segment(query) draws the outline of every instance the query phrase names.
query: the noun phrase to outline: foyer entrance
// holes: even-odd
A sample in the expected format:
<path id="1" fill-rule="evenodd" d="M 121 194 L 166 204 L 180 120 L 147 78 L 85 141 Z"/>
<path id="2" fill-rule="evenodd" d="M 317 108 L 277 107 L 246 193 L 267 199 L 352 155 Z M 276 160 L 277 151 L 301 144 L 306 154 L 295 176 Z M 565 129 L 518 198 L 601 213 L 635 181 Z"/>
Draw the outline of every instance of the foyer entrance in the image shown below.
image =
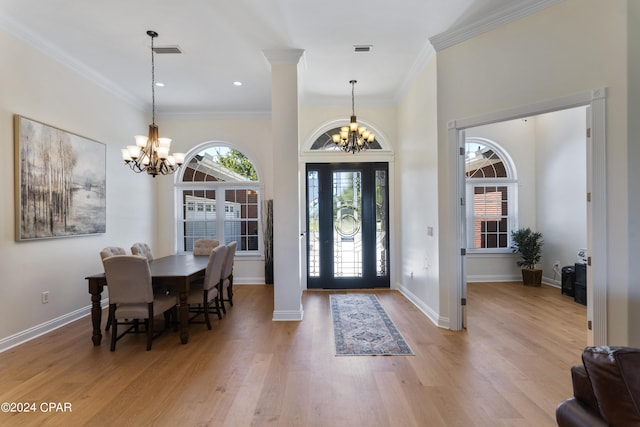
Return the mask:
<path id="1" fill-rule="evenodd" d="M 390 287 L 389 269 L 388 196 L 388 163 L 313 163 L 306 166 L 307 199 L 306 203 L 307 233 L 307 288 L 344 289 Z"/>

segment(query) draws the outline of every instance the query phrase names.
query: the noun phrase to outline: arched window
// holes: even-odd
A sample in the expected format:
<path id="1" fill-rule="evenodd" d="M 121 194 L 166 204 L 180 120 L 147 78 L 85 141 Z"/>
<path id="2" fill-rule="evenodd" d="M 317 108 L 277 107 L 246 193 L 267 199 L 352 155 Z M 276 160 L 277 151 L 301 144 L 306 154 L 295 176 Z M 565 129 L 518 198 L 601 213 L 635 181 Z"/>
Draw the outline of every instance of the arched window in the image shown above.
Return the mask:
<path id="1" fill-rule="evenodd" d="M 218 239 L 222 245 L 234 241 L 238 242 L 237 253 L 259 253 L 261 246 L 259 229 L 260 219 L 260 203 L 259 190 L 260 186 L 256 169 L 250 160 L 241 151 L 222 145 L 209 145 L 185 161 L 180 182 L 177 184 L 180 204 L 178 212 L 179 218 L 178 224 L 179 250 L 192 251 L 194 241 L 203 238 Z"/>
<path id="2" fill-rule="evenodd" d="M 332 135 L 340 132 L 340 126 L 332 129 L 328 130 L 319 136 L 313 143 L 310 148 L 310 150 L 315 151 L 336 151 L 341 149 L 332 141 Z M 366 148 L 369 149 L 379 150 L 382 148 L 377 140 L 375 140 Z"/>
<path id="3" fill-rule="evenodd" d="M 494 142 L 480 138 L 467 138 L 465 142 L 466 211 L 467 217 L 467 248 L 483 250 L 497 250 L 510 248 L 510 231 L 516 228 L 517 181 L 513 164 L 507 153 Z"/>

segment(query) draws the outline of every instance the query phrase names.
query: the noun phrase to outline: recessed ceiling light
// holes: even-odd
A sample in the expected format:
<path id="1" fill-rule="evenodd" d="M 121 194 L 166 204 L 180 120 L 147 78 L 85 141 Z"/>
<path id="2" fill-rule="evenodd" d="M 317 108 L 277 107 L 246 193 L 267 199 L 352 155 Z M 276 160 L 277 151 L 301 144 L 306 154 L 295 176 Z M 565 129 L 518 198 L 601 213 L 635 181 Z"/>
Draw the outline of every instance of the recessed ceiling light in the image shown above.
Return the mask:
<path id="1" fill-rule="evenodd" d="M 235 81 L 233 84 L 236 86 L 242 86 L 242 82 L 238 81 Z"/>
<path id="2" fill-rule="evenodd" d="M 164 83 L 160 82 L 156 82 L 155 85 L 159 87 L 164 87 L 165 85 Z"/>

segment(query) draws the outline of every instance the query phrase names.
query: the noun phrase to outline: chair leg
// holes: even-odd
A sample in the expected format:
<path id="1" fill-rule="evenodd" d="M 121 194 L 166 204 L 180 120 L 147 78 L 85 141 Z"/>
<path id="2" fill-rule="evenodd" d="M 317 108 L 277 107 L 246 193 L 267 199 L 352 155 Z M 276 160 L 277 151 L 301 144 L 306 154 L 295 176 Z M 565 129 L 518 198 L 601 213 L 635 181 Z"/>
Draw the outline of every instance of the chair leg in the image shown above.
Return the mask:
<path id="1" fill-rule="evenodd" d="M 212 330 L 209 313 L 208 291 L 209 290 L 204 290 L 203 297 L 203 302 L 204 312 L 203 314 L 205 318 L 205 322 L 207 326 L 208 330 Z"/>
<path id="2" fill-rule="evenodd" d="M 216 295 L 215 302 L 216 310 L 219 321 L 220 320 L 222 319 L 222 316 L 220 304 L 220 298 L 217 296 Z"/>
<path id="3" fill-rule="evenodd" d="M 111 344 L 110 351 L 115 351 L 116 342 L 117 338 L 117 319 L 115 319 L 115 311 L 116 307 L 115 304 L 110 304 L 109 309 L 109 317 L 114 319 L 111 325 Z"/>
<path id="4" fill-rule="evenodd" d="M 218 293 L 219 307 L 217 302 L 216 306 L 222 309 L 222 313 L 226 315 L 226 309 L 224 303 L 223 282 L 221 279 L 218 285 Z"/>
<path id="5" fill-rule="evenodd" d="M 233 306 L 233 293 L 232 288 L 233 282 L 231 278 L 227 291 L 227 294 L 229 303 L 232 308 Z"/>
<path id="6" fill-rule="evenodd" d="M 151 350 L 152 343 L 154 330 L 154 322 L 153 303 L 149 303 L 148 306 L 148 319 L 146 319 L 147 329 L 147 345 L 146 349 L 147 351 Z"/>
<path id="7" fill-rule="evenodd" d="M 109 331 L 110 328 L 113 320 L 111 314 L 109 310 L 109 313 L 105 329 L 105 331 Z"/>

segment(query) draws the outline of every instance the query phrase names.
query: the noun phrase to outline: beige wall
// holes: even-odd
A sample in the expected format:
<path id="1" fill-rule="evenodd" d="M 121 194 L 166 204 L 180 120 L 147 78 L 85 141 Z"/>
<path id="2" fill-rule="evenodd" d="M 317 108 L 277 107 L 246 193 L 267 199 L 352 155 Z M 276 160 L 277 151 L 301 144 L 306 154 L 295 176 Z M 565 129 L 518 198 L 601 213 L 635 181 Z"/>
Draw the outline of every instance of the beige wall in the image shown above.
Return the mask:
<path id="1" fill-rule="evenodd" d="M 552 7 L 444 50 L 438 53 L 438 111 L 440 183 L 439 215 L 442 222 L 455 217 L 451 197 L 456 194 L 454 183 L 450 181 L 448 168 L 454 163 L 447 146 L 447 125 L 449 121 L 480 116 L 488 112 L 503 111 L 602 87 L 608 87 L 607 108 L 607 215 L 609 239 L 608 252 L 608 337 L 611 344 L 625 344 L 630 342 L 629 308 L 626 303 L 629 292 L 628 226 L 629 216 L 629 192 L 627 150 L 627 116 L 626 48 L 627 44 L 626 1 L 567 0 Z M 452 253 L 455 237 L 449 228 L 440 230 L 441 278 L 441 293 L 446 292 L 452 278 L 450 266 L 443 256 Z"/>
<path id="2" fill-rule="evenodd" d="M 630 342 L 640 346 L 640 293 L 640 278 L 634 265 L 640 250 L 640 199 L 640 193 L 637 189 L 640 184 L 640 168 L 638 168 L 638 159 L 640 159 L 640 114 L 640 57 L 640 10 L 640 2 L 631 0 L 628 3 L 628 40 L 633 42 L 627 42 L 628 54 L 628 74 L 629 78 L 628 97 L 628 135 L 628 148 L 627 166 L 629 170 L 629 212 L 634 212 L 629 217 L 629 253 L 632 258 L 629 263 L 629 293 L 628 297 L 629 315 L 629 324 L 634 326 L 629 329 Z"/>
<path id="3" fill-rule="evenodd" d="M 141 238 L 147 241 L 156 227 L 152 210 L 154 202 L 153 183 L 148 177 L 133 174 L 121 161 L 120 148 L 133 141 L 131 136 L 146 131 L 148 123 L 146 115 L 64 65 L 5 32 L 0 31 L 0 95 L 0 143 L 5 153 L 0 159 L 0 193 L 2 197 L 0 208 L 0 269 L 2 276 L 0 283 L 0 348 L 12 345 L 14 340 L 23 340 L 88 312 L 90 301 L 85 276 L 102 271 L 99 252 L 104 246 L 113 245 L 128 247 Z M 106 234 L 99 235 L 18 242 L 14 240 L 13 114 L 19 114 L 106 144 L 107 188 L 107 215 Z M 49 304 L 41 304 L 41 294 L 44 290 L 49 292 Z M 90 345 L 90 327 L 87 323 L 87 345 Z"/>

